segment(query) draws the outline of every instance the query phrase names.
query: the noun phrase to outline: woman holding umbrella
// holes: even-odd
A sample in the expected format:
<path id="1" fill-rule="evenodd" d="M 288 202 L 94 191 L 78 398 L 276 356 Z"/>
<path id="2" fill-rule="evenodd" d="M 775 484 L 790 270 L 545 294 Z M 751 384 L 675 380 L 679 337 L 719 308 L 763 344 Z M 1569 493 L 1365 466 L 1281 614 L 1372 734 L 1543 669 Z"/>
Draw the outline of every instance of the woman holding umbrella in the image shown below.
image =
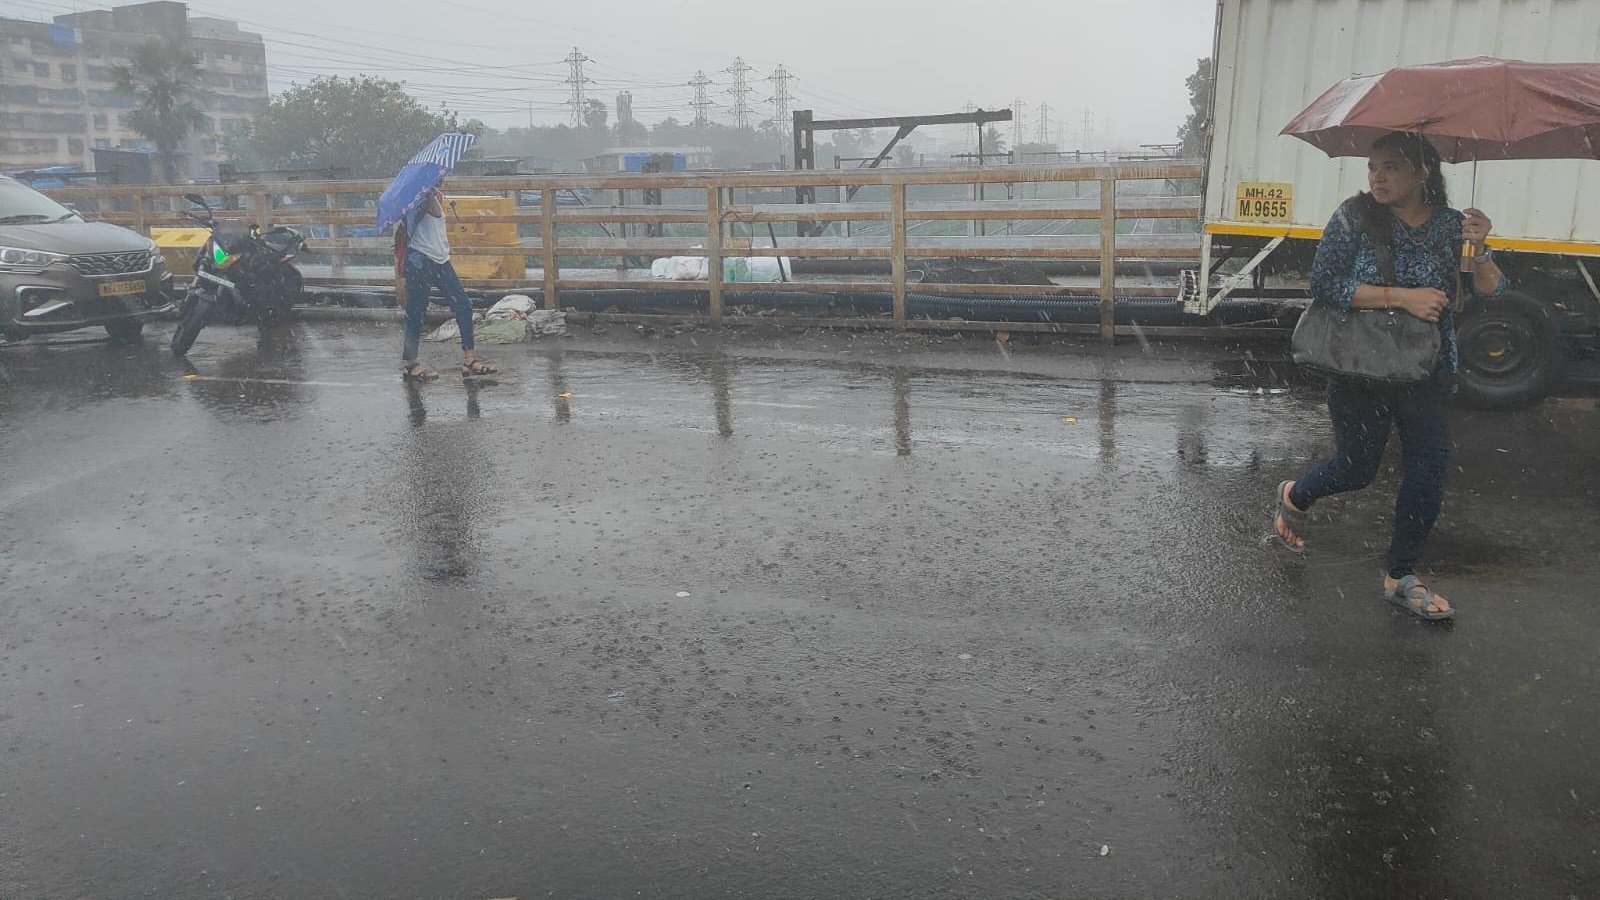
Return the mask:
<path id="1" fill-rule="evenodd" d="M 464 378 L 495 373 L 497 368 L 477 358 L 474 342 L 471 304 L 452 265 L 443 209 L 445 202 L 440 189 L 446 174 L 456 165 L 475 142 L 474 134 L 454 131 L 439 135 L 405 164 L 377 201 L 377 226 L 380 232 L 396 224 L 396 274 L 405 279 L 405 315 L 402 375 L 407 382 L 436 380 L 439 374 L 418 362 L 420 333 L 431 290 L 438 288 L 458 322 L 464 357 L 462 372 Z"/>
<path id="2" fill-rule="evenodd" d="M 1429 620 L 1451 618 L 1455 608 L 1416 576 L 1414 568 L 1440 511 L 1448 457 L 1447 384 L 1459 364 L 1452 310 L 1458 283 L 1476 297 L 1498 297 L 1507 284 L 1485 243 L 1492 224 L 1478 209 L 1450 209 L 1437 149 L 1418 133 L 1392 132 L 1375 141 L 1368 160 L 1368 190 L 1345 201 L 1331 218 L 1319 243 L 1310 275 L 1312 300 L 1346 309 L 1397 309 L 1440 328 L 1442 351 L 1433 379 L 1415 384 L 1398 384 L 1334 376 L 1330 379 L 1329 409 L 1336 441 L 1335 455 L 1295 480 L 1279 484 L 1273 525 L 1278 538 L 1289 550 L 1302 551 L 1308 511 L 1319 499 L 1367 487 L 1376 477 L 1391 428 L 1400 434 L 1402 475 L 1383 580 L 1384 597 L 1410 614 Z M 1459 264 L 1464 240 L 1472 249 L 1465 267 Z"/>
<path id="3" fill-rule="evenodd" d="M 472 306 L 450 261 L 450 250 L 444 220 L 442 192 L 435 186 L 407 223 L 404 266 L 406 299 L 404 328 L 403 377 L 409 381 L 435 380 L 439 374 L 418 362 L 421 327 L 431 291 L 437 287 L 453 313 L 458 325 L 463 353 L 462 376 L 467 377 L 492 374 L 498 371 L 496 367 L 478 358 L 474 343 Z"/>

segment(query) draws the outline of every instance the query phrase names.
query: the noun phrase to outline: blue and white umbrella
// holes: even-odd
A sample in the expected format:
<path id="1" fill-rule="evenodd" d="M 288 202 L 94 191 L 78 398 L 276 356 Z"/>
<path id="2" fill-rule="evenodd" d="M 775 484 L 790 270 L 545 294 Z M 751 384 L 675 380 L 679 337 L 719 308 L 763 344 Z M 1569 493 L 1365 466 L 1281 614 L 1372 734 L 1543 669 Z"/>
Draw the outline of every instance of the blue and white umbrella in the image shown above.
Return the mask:
<path id="1" fill-rule="evenodd" d="M 401 170 L 379 199 L 377 206 L 377 226 L 380 233 L 397 222 L 405 220 L 420 204 L 429 190 L 437 186 L 459 161 L 476 140 L 475 134 L 461 132 L 448 132 L 440 135 L 413 157 Z"/>

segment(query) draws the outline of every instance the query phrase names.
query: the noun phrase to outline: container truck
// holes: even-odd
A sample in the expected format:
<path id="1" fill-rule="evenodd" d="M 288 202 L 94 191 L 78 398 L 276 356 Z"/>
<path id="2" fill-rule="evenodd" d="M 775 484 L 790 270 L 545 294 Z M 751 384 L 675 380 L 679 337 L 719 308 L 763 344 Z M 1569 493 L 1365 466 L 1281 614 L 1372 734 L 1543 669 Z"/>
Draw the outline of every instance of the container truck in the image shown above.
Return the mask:
<path id="1" fill-rule="evenodd" d="M 1255 296 L 1306 299 L 1304 278 L 1323 226 L 1343 199 L 1367 187 L 1365 158 L 1334 158 L 1279 131 L 1301 110 L 1339 80 L 1403 66 L 1485 56 L 1540 62 L 1600 62 L 1600 0 L 1219 0 L 1216 19 L 1213 106 L 1209 120 L 1200 269 L 1184 278 L 1184 303 L 1188 313 L 1209 314 L 1225 299 Z M 1482 162 L 1445 167 L 1452 206 L 1477 205 L 1495 222 L 1490 244 L 1513 285 L 1500 301 L 1471 301 L 1458 311 L 1462 361 L 1460 396 L 1482 406 L 1514 406 L 1534 401 L 1551 388 L 1573 357 L 1594 353 L 1600 326 L 1600 160 Z"/>

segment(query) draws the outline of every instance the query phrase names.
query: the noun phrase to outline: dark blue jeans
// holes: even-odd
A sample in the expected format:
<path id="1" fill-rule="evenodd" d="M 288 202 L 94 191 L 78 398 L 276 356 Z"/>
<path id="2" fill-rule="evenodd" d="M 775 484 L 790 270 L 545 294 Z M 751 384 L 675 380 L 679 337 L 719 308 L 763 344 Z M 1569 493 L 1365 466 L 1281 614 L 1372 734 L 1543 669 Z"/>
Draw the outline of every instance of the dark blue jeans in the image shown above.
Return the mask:
<path id="1" fill-rule="evenodd" d="M 1336 378 L 1329 381 L 1329 408 L 1335 435 L 1336 455 L 1304 475 L 1290 492 L 1290 500 L 1297 508 L 1308 509 L 1320 498 L 1367 487 L 1376 477 L 1392 425 L 1399 432 L 1403 475 L 1395 508 L 1393 534 L 1387 557 L 1387 573 L 1395 579 L 1411 574 L 1439 514 L 1448 464 L 1449 442 L 1446 389 L 1436 380 L 1408 386 Z"/>
<path id="2" fill-rule="evenodd" d="M 408 361 L 417 360 L 422 325 L 432 289 L 437 287 L 458 323 L 463 351 L 475 348 L 471 304 L 452 265 L 448 262 L 442 264 L 434 262 L 418 252 L 412 251 L 406 256 L 405 275 L 407 301 L 405 310 L 403 359 Z"/>

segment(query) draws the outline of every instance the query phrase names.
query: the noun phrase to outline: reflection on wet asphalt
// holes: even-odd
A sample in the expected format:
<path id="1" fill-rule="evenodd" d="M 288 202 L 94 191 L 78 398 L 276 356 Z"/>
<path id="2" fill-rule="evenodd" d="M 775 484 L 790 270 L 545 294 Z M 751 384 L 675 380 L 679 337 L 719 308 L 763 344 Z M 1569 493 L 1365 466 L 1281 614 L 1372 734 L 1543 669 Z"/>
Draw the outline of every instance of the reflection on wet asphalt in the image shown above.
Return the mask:
<path id="1" fill-rule="evenodd" d="M 1317 387 L 1271 366 L 1184 348 L 1072 349 L 889 337 L 641 337 L 628 332 L 485 350 L 503 374 L 463 384 L 447 344 L 424 348 L 441 381 L 404 387 L 390 329 L 323 322 L 258 341 L 252 331 L 208 328 L 188 367 L 167 358 L 158 334 L 143 347 L 57 346 L 0 351 L 0 866 L 0 897 L 558 897 L 1600 897 L 1600 777 L 1594 770 L 1600 471 L 1592 463 L 1600 416 L 1593 400 L 1558 400 L 1518 414 L 1458 413 L 1453 480 L 1427 565 L 1463 613 L 1451 627 L 1423 625 L 1389 611 L 1376 589 L 1396 475 L 1392 459 L 1372 491 L 1319 505 L 1305 558 L 1283 558 L 1265 544 L 1270 488 L 1330 449 Z"/>

